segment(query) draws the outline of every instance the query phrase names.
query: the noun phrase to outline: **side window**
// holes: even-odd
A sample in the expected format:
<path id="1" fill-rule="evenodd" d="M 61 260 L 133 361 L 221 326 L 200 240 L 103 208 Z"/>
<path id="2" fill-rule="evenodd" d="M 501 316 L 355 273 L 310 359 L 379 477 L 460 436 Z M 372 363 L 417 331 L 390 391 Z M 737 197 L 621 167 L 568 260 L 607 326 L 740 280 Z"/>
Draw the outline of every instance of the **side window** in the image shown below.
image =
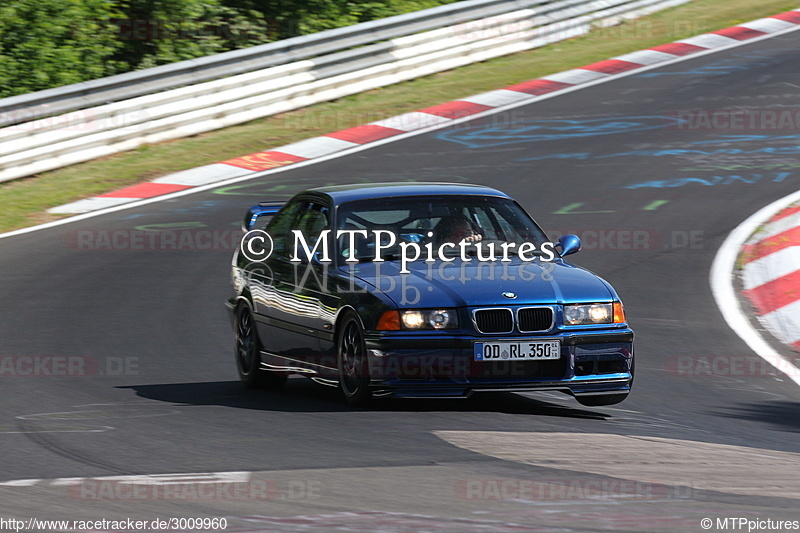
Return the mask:
<path id="1" fill-rule="evenodd" d="M 308 202 L 299 219 L 295 229 L 302 231 L 308 242 L 315 241 L 321 231 L 330 227 L 330 222 L 329 211 L 327 207 L 321 204 L 313 202 Z"/>
<path id="2" fill-rule="evenodd" d="M 326 229 L 330 229 L 330 218 L 329 209 L 323 205 L 315 202 L 307 202 L 302 211 L 294 228 L 301 232 L 309 249 L 313 249 L 316 245 L 321 232 Z M 294 236 L 290 233 L 289 238 L 290 245 L 294 246 Z M 327 244 L 330 246 L 330 239 Z"/>
<path id="3" fill-rule="evenodd" d="M 273 253 L 277 255 L 287 256 L 287 246 L 290 246 L 293 241 L 289 237 L 291 236 L 289 232 L 293 227 L 293 223 L 301 209 L 307 202 L 298 200 L 287 205 L 272 219 L 266 230 L 272 238 L 273 242 Z"/>
<path id="4" fill-rule="evenodd" d="M 304 236 L 309 246 L 314 246 L 321 231 L 330 227 L 330 220 L 329 209 L 324 205 L 307 200 L 300 200 L 287 207 L 285 211 L 280 212 L 266 230 L 273 239 L 273 253 L 289 258 L 293 253 L 294 237 L 292 230 L 300 230 Z"/>

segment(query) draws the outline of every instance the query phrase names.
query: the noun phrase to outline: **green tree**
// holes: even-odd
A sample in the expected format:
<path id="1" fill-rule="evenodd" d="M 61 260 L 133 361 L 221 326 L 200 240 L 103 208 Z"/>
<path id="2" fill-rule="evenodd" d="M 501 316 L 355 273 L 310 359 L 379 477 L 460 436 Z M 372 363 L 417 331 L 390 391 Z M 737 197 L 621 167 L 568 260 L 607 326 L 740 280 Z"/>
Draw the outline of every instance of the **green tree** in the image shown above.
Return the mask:
<path id="1" fill-rule="evenodd" d="M 328 0 L 0 0 L 0 98 L 208 55 L 432 7 L 456 0 L 381 0 L 340 2 Z"/>
<path id="2" fill-rule="evenodd" d="M 288 38 L 406 13 L 429 8 L 458 1 L 453 0 L 357 0 L 344 2 L 327 0 L 224 0 L 224 4 L 233 8 L 259 11 L 276 28 L 280 39 Z"/>
<path id="3" fill-rule="evenodd" d="M 224 6 L 220 0 L 127 0 L 120 5 L 125 17 L 114 21 L 119 29 L 120 47 L 115 58 L 126 65 L 128 69 L 140 69 L 213 54 L 263 43 L 278 38 L 271 30 L 259 11 Z"/>
<path id="4" fill-rule="evenodd" d="M 119 15 L 113 3 L 106 0 L 4 0 L 0 6 L 0 96 L 9 96 L 102 77 L 117 72 L 119 66 L 111 57 L 119 46 L 114 29 L 109 22 L 111 18 Z"/>

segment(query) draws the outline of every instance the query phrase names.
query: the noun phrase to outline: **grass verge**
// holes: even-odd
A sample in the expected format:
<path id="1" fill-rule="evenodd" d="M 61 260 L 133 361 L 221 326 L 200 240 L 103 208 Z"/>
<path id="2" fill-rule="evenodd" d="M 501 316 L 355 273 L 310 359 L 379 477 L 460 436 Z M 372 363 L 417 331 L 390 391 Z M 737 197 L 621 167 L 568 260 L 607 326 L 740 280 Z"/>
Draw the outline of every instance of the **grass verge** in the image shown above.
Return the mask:
<path id="1" fill-rule="evenodd" d="M 800 7 L 800 0 L 695 0 L 690 3 L 614 27 L 596 30 L 585 36 L 530 51 L 499 58 L 267 118 L 187 138 L 154 145 L 10 182 L 0 185 L 0 232 L 62 218 L 46 213 L 47 208 L 103 193 L 170 173 L 276 147 L 282 145 L 349 127 L 570 69 L 626 53 L 716 30 Z"/>

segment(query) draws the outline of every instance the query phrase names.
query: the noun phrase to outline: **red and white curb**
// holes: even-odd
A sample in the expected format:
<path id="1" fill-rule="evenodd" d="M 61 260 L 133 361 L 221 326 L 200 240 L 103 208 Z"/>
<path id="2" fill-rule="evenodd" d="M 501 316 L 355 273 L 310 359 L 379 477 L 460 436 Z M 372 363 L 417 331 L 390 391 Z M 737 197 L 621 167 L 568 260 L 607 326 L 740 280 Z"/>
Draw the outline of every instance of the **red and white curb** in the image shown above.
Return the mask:
<path id="1" fill-rule="evenodd" d="M 786 313 L 787 308 L 792 305 L 788 300 L 795 291 L 783 280 L 799 267 L 797 261 L 792 262 L 785 251 L 794 247 L 791 239 L 797 236 L 795 228 L 800 222 L 797 217 L 800 212 L 800 190 L 763 207 L 740 224 L 730 233 L 718 250 L 711 267 L 709 281 L 716 304 L 728 325 L 747 345 L 756 354 L 800 387 L 800 369 L 788 358 L 774 348 L 750 322 L 752 311 L 743 309 L 733 282 L 733 276 L 740 258 L 744 258 L 744 293 L 753 298 L 757 309 L 764 309 L 759 318 L 766 328 L 772 331 L 784 342 L 797 346 L 800 321 Z M 773 283 L 780 279 L 780 286 Z M 793 287 L 800 289 L 800 282 Z"/>
<path id="2" fill-rule="evenodd" d="M 800 351 L 800 205 L 794 205 L 784 210 L 770 219 L 743 248 L 743 257 L 744 263 L 742 274 L 744 294 L 755 307 L 760 322 L 780 341 Z"/>
<path id="3" fill-rule="evenodd" d="M 411 132 L 444 125 L 488 110 L 510 105 L 533 102 L 538 98 L 586 84 L 623 75 L 634 71 L 708 50 L 730 46 L 751 39 L 800 27 L 800 9 L 798 9 L 717 31 L 627 54 L 589 65 L 510 86 L 371 123 L 308 139 L 272 149 L 168 175 L 149 182 L 52 208 L 48 212 L 60 214 L 87 213 L 231 179 L 318 158 Z"/>

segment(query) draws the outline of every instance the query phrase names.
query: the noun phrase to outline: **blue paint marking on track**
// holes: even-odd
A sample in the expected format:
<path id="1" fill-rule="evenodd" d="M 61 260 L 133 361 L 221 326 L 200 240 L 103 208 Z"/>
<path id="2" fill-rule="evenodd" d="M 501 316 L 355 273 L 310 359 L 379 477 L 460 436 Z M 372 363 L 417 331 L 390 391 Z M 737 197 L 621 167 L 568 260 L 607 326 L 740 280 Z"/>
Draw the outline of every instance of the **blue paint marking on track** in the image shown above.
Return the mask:
<path id="1" fill-rule="evenodd" d="M 507 126 L 479 127 L 444 131 L 436 135 L 438 139 L 454 142 L 472 148 L 492 147 L 518 143 L 525 143 L 626 133 L 670 127 L 676 127 L 685 121 L 677 117 L 659 116 L 632 116 L 628 117 L 609 117 L 600 119 L 580 120 L 540 120 L 529 122 L 518 123 L 511 127 Z"/>
<path id="2" fill-rule="evenodd" d="M 637 75 L 637 77 L 646 78 L 651 78 L 669 76 L 678 76 L 705 77 L 719 75 L 727 75 L 743 71 L 748 70 L 750 66 L 744 65 L 737 65 L 730 62 L 733 60 L 728 60 L 685 71 L 670 72 L 666 71 L 648 72 Z"/>
<path id="3" fill-rule="evenodd" d="M 735 142 L 755 142 L 778 141 L 796 141 L 800 142 L 800 134 L 784 135 L 755 135 L 749 134 L 747 135 L 725 135 L 720 139 L 701 141 L 697 141 L 691 144 L 701 145 L 705 144 L 730 143 Z"/>
<path id="4" fill-rule="evenodd" d="M 642 182 L 625 186 L 626 189 L 650 188 L 674 188 L 692 184 L 705 186 L 726 185 L 737 183 L 754 184 L 764 179 L 764 174 L 755 174 L 748 176 L 735 175 L 721 176 L 715 176 L 704 178 L 688 177 Z M 783 172 L 774 176 L 771 181 L 777 183 L 782 182 L 793 174 Z"/>
<path id="5" fill-rule="evenodd" d="M 533 161 L 551 159 L 574 159 L 579 160 L 602 159 L 622 157 L 653 157 L 676 156 L 707 156 L 771 154 L 775 155 L 788 154 L 800 154 L 800 146 L 780 146 L 776 147 L 765 147 L 749 150 L 734 148 L 728 148 L 713 150 L 687 149 L 672 149 L 638 150 L 608 154 L 596 154 L 589 152 L 580 152 L 549 154 L 519 159 L 519 161 Z M 785 140 L 790 137 L 800 141 L 800 136 L 782 136 L 778 137 L 760 136 L 730 136 L 734 137 L 747 137 L 747 139 L 721 139 L 691 143 L 692 145 L 707 144 L 713 144 L 759 140 Z M 754 137 L 770 137 L 766 139 L 754 139 Z"/>
<path id="6" fill-rule="evenodd" d="M 771 57 L 759 52 L 752 53 L 739 54 L 732 58 L 705 65 L 689 70 L 672 72 L 663 70 L 647 72 L 636 75 L 636 77 L 643 78 L 652 78 L 668 76 L 683 76 L 705 78 L 711 78 L 715 76 L 734 74 L 749 70 L 755 66 L 760 67 L 782 63 L 781 57 Z M 752 59 L 753 61 L 749 63 L 742 63 L 740 59 Z"/>

